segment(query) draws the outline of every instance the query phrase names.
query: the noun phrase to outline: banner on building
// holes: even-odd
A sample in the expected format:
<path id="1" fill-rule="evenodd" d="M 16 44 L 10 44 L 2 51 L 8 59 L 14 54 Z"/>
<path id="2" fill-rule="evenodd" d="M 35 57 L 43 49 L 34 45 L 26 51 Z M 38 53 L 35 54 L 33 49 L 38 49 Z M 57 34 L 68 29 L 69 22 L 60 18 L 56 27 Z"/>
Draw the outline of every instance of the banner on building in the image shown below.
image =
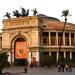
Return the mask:
<path id="1" fill-rule="evenodd" d="M 23 42 L 16 42 L 15 49 L 15 57 L 18 58 L 28 58 L 28 50 L 26 41 L 21 41 Z"/>

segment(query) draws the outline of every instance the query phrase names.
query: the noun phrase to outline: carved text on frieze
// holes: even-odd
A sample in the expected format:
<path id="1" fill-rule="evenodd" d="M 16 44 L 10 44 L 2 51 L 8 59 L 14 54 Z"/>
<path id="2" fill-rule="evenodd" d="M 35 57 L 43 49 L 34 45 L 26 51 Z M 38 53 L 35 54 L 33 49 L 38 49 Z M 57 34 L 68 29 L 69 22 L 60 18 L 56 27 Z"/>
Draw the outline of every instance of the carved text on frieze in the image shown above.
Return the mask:
<path id="1" fill-rule="evenodd" d="M 23 25 L 28 24 L 28 21 L 11 21 L 10 23 L 11 27 L 13 25 Z"/>

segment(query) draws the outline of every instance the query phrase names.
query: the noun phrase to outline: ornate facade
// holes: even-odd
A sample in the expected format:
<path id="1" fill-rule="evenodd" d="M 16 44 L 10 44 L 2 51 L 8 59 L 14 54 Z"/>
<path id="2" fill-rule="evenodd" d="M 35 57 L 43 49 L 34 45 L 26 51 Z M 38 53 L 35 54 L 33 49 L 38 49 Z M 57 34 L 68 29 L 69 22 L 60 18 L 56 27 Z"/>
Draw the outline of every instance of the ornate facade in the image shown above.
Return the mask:
<path id="1" fill-rule="evenodd" d="M 24 58 L 28 60 L 29 64 L 30 63 L 33 57 L 34 57 L 38 64 L 39 64 L 40 56 L 40 54 L 42 51 L 43 55 L 55 55 L 56 57 L 56 61 L 58 61 L 59 51 L 59 46 L 61 41 L 61 47 L 60 54 L 65 58 L 69 57 L 68 58 L 70 59 L 75 58 L 75 30 L 75 24 L 67 23 L 64 29 L 64 32 L 62 31 L 64 26 L 64 22 L 62 22 L 59 20 L 55 18 L 40 14 L 41 15 L 33 16 L 22 17 L 16 18 L 4 19 L 3 22 L 3 29 L 1 34 L 0 35 L 0 52 L 7 52 L 9 56 L 8 59 L 9 62 L 11 63 L 15 61 L 15 59 L 24 59 Z"/>

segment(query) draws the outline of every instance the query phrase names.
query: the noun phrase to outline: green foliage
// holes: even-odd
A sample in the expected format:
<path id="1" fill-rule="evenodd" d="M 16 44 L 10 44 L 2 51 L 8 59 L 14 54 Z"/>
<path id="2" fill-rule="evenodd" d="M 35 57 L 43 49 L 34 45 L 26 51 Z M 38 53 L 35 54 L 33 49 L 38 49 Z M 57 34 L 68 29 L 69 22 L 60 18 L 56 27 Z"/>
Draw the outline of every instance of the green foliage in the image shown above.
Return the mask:
<path id="1" fill-rule="evenodd" d="M 7 53 L 3 52 L 5 53 L 0 53 L 0 68 L 4 68 L 7 64 L 7 61 L 8 57 Z"/>
<path id="2" fill-rule="evenodd" d="M 40 61 L 40 65 L 43 66 L 48 65 L 46 66 L 54 65 L 56 62 L 56 57 L 54 56 L 44 55 L 46 56 L 41 56 Z"/>
<path id="3" fill-rule="evenodd" d="M 2 71 L 5 67 L 7 67 L 8 61 L 7 62 L 8 56 L 6 52 L 2 53 L 0 53 L 0 75 Z"/>
<path id="4" fill-rule="evenodd" d="M 66 64 L 66 59 L 62 56 L 60 54 L 59 60 L 59 64 Z"/>
<path id="5" fill-rule="evenodd" d="M 52 64 L 52 65 L 56 63 L 56 56 L 50 56 L 50 64 Z"/>
<path id="6" fill-rule="evenodd" d="M 67 17 L 69 13 L 69 10 L 63 10 L 62 12 L 62 16 L 63 16 Z"/>

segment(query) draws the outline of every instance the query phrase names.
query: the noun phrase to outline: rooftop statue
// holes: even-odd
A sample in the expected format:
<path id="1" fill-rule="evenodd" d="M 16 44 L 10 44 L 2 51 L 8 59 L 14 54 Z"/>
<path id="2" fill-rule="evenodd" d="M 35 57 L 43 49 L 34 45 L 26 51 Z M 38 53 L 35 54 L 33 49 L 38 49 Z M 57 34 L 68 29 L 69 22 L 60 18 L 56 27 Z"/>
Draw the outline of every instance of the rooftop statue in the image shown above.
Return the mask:
<path id="1" fill-rule="evenodd" d="M 22 7 L 19 8 L 21 8 L 21 12 L 20 14 L 18 10 L 16 10 L 12 12 L 13 14 L 13 16 L 18 17 L 25 17 L 29 15 L 29 9 L 27 9 L 27 10 Z M 36 7 L 34 10 L 30 10 L 33 11 L 33 15 L 36 15 L 38 13 L 36 9 Z M 11 18 L 10 13 L 6 12 L 6 13 L 7 14 L 3 16 L 5 17 L 6 16 L 8 18 Z"/>
<path id="2" fill-rule="evenodd" d="M 20 7 L 22 11 L 21 14 L 22 17 L 26 16 L 26 9 L 25 9 L 22 7 Z"/>
<path id="3" fill-rule="evenodd" d="M 33 11 L 32 9 L 33 13 L 33 15 L 36 15 L 38 13 L 36 9 L 36 7 Z"/>
<path id="4" fill-rule="evenodd" d="M 29 15 L 29 8 L 26 12 L 26 8 L 25 10 L 22 6 L 21 8 L 22 12 L 21 11 L 21 16 L 24 17 Z"/>
<path id="5" fill-rule="evenodd" d="M 20 17 L 21 16 L 18 10 L 14 10 L 16 11 L 13 11 L 13 16 Z"/>
<path id="6" fill-rule="evenodd" d="M 29 14 L 29 8 L 26 13 L 26 16 L 30 15 Z"/>
<path id="7" fill-rule="evenodd" d="M 3 16 L 5 17 L 6 16 L 8 18 L 11 18 L 10 13 L 6 12 L 6 13 L 7 14 Z"/>

